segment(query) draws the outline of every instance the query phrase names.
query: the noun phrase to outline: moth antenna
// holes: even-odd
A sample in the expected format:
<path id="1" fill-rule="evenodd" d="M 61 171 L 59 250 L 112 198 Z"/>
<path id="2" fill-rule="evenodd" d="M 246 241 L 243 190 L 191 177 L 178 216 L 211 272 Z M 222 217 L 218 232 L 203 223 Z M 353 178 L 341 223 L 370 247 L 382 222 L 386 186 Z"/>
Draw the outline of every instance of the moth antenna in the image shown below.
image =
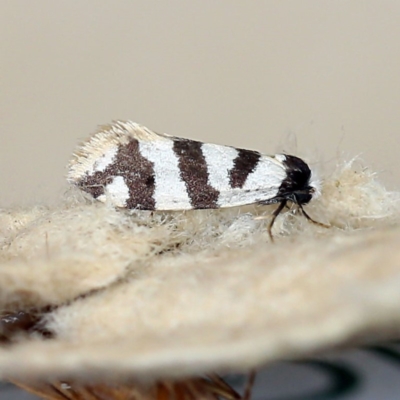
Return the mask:
<path id="1" fill-rule="evenodd" d="M 283 200 L 279 205 L 277 209 L 272 213 L 272 217 L 270 222 L 268 226 L 268 233 L 272 243 L 274 241 L 272 233 L 272 228 L 275 221 L 277 217 L 282 211 L 285 206 L 286 206 L 287 200 Z"/>
<path id="2" fill-rule="evenodd" d="M 298 206 L 305 218 L 311 222 L 319 226 L 326 228 L 330 228 L 331 226 L 320 222 L 315 220 L 308 215 L 300 203 L 297 203 Z"/>

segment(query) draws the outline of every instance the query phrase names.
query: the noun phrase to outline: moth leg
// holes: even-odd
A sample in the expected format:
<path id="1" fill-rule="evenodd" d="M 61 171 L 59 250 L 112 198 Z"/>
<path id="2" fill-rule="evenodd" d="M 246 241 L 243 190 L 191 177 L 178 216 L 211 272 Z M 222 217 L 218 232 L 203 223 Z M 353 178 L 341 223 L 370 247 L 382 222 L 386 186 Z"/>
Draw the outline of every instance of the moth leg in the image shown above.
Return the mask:
<path id="1" fill-rule="evenodd" d="M 257 373 L 253 370 L 249 372 L 247 381 L 243 396 L 242 397 L 243 400 L 251 400 L 252 392 L 252 388 L 253 390 L 256 374 Z"/>
<path id="2" fill-rule="evenodd" d="M 272 234 L 272 228 L 275 221 L 277 217 L 281 212 L 286 205 L 287 201 L 288 200 L 283 200 L 279 205 L 277 209 L 272 213 L 272 217 L 268 226 L 268 233 L 272 243 L 273 242 L 274 242 Z"/>
<path id="3" fill-rule="evenodd" d="M 305 218 L 311 222 L 319 226 L 326 228 L 330 228 L 330 226 L 328 225 L 315 220 L 308 215 L 300 203 L 297 203 L 298 206 Z"/>

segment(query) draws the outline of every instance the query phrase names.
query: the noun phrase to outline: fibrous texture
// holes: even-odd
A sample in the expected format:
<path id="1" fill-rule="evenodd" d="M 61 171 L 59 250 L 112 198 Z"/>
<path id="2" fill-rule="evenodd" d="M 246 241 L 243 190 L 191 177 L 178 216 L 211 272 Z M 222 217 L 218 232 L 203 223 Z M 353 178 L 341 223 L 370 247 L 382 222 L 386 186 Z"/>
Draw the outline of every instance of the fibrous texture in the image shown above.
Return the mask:
<path id="1" fill-rule="evenodd" d="M 399 194 L 387 191 L 371 172 L 352 162 L 339 167 L 324 183 L 321 196 L 305 208 L 313 218 L 331 226 L 327 229 L 313 224 L 298 212 L 288 211 L 279 215 L 273 228 L 275 243 L 269 241 L 267 230 L 268 219 L 256 218 L 273 211 L 273 206 L 175 212 L 123 211 L 89 199 L 72 188 L 59 207 L 0 210 L 0 307 L 7 315 L 2 324 L 3 345 L 0 349 L 0 377 L 15 379 L 45 379 L 67 377 L 78 379 L 93 379 L 133 377 L 139 381 L 179 378 L 213 372 L 246 371 L 274 360 L 300 358 L 329 348 L 396 336 L 400 325 L 400 255 Z M 14 329 L 10 321 L 21 310 L 36 317 L 27 329 Z"/>

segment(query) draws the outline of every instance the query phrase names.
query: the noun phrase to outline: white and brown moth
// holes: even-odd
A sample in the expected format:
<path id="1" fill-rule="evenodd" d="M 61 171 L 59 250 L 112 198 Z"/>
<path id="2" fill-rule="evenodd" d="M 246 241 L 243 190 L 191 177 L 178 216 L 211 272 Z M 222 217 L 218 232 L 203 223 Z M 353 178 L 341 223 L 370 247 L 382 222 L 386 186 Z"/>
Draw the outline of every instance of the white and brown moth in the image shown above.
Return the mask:
<path id="1" fill-rule="evenodd" d="M 301 159 L 292 155 L 280 154 L 270 156 L 254 151 L 207 143 L 156 133 L 136 123 L 117 121 L 110 125 L 105 126 L 79 147 L 69 165 L 68 180 L 100 201 L 109 201 L 116 207 L 143 210 L 181 210 L 214 209 L 254 204 L 266 205 L 275 203 L 279 205 L 273 213 L 268 229 L 271 238 L 271 228 L 276 218 L 288 202 L 295 203 L 303 213 L 306 218 L 314 222 L 304 210 L 303 206 L 319 195 L 319 185 L 308 165 Z"/>

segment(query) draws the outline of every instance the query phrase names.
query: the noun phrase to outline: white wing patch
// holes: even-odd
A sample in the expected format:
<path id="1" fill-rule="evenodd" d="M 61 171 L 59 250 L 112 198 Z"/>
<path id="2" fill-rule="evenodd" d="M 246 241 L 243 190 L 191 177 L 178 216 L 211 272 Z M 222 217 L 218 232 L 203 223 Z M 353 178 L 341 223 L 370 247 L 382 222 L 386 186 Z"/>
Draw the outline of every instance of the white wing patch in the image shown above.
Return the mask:
<path id="1" fill-rule="evenodd" d="M 129 189 L 125 182 L 123 177 L 119 176 L 116 176 L 111 183 L 105 186 L 105 193 L 97 198 L 104 203 L 108 200 L 116 207 L 125 207 L 127 203 L 126 203 L 130 196 L 129 193 Z"/>
<path id="2" fill-rule="evenodd" d="M 185 210 L 193 208 L 191 204 L 185 183 L 181 177 L 178 163 L 178 159 L 173 149 L 174 142 L 171 140 L 153 140 L 152 142 L 146 141 L 139 141 L 139 149 L 143 157 L 154 163 L 155 189 L 153 197 L 156 205 L 156 209 L 175 210 Z"/>
<path id="3" fill-rule="evenodd" d="M 117 146 L 109 149 L 94 163 L 94 172 L 104 172 L 107 167 L 113 163 L 118 150 Z"/>
<path id="4" fill-rule="evenodd" d="M 254 171 L 249 174 L 244 185 L 242 189 L 245 190 L 257 190 L 269 188 L 276 188 L 276 191 L 282 182 L 286 177 L 286 171 L 284 165 L 279 161 L 272 157 L 266 156 L 262 156 L 259 162 Z M 275 196 L 276 192 L 272 195 Z"/>
<path id="5" fill-rule="evenodd" d="M 208 174 L 208 183 L 214 188 L 221 192 L 231 190 L 230 177 L 230 172 L 234 166 L 234 159 L 238 156 L 238 152 L 235 148 L 210 144 L 204 143 L 201 148 L 207 164 Z M 218 203 L 220 203 L 219 199 Z"/>
<path id="6" fill-rule="evenodd" d="M 282 182 L 286 178 L 286 173 L 284 165 L 273 157 L 265 156 L 262 155 L 254 171 L 249 174 L 243 187 L 239 189 L 230 189 L 225 191 L 221 191 L 219 197 L 219 204 L 221 208 L 237 206 L 255 203 L 275 197 Z"/>

